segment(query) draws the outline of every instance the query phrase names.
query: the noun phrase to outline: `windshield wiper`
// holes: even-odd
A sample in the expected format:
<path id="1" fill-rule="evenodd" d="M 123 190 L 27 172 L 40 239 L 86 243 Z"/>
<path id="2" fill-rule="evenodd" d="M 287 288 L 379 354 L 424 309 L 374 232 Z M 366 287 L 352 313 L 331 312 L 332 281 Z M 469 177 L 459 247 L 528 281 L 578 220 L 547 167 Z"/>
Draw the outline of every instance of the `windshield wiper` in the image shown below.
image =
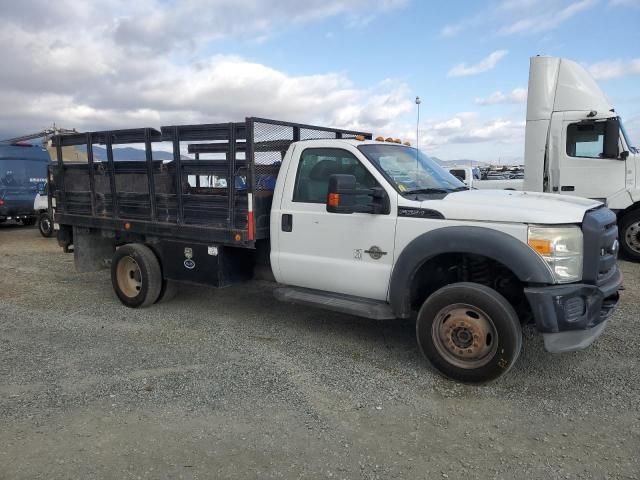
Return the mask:
<path id="1" fill-rule="evenodd" d="M 455 192 L 469 190 L 471 189 L 467 186 L 459 186 L 461 187 L 457 187 L 451 191 Z"/>
<path id="2" fill-rule="evenodd" d="M 452 191 L 451 190 L 440 188 L 421 188 L 423 189 L 418 189 L 408 190 L 402 193 L 409 194 L 432 194 L 449 193 Z"/>

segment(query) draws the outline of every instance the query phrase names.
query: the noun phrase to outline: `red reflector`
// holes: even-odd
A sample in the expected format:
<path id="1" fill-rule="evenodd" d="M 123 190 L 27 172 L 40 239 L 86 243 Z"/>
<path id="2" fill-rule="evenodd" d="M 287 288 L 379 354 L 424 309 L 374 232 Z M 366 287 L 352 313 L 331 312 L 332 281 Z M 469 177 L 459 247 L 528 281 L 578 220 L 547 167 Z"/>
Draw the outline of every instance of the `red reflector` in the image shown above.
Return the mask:
<path id="1" fill-rule="evenodd" d="M 254 215 L 253 211 L 249 211 L 247 215 L 248 225 L 248 237 L 250 241 L 254 240 Z"/>
<path id="2" fill-rule="evenodd" d="M 339 207 L 340 201 L 340 195 L 337 193 L 329 193 L 328 197 L 327 204 L 332 207 Z"/>
<path id="3" fill-rule="evenodd" d="M 3 199 L 0 199 L 0 206 L 3 206 L 5 202 L 4 201 Z"/>

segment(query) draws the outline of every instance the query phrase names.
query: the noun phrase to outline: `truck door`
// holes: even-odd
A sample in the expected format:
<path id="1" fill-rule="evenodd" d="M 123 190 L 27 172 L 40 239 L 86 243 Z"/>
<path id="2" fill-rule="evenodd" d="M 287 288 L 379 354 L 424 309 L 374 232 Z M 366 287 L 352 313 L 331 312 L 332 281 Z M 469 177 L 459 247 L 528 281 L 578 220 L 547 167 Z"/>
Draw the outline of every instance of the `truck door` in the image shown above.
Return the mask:
<path id="1" fill-rule="evenodd" d="M 604 144 L 605 120 L 590 121 L 585 122 L 584 117 L 572 119 L 565 114 L 562 131 L 562 139 L 556 149 L 550 151 L 558 152 L 559 158 L 558 184 L 553 186 L 558 188 L 557 193 L 572 195 L 605 201 L 619 191 L 625 189 L 626 181 L 626 161 L 619 159 L 603 158 Z"/>
<path id="2" fill-rule="evenodd" d="M 301 152 L 299 162 L 290 164 L 279 211 L 272 211 L 272 225 L 279 230 L 277 244 L 272 246 L 271 258 L 274 272 L 278 281 L 285 284 L 381 300 L 386 300 L 392 266 L 397 215 L 397 194 L 389 192 L 391 207 L 389 214 L 374 214 L 362 213 L 344 214 L 330 213 L 325 210 L 329 178 L 332 174 L 351 174 L 356 177 L 358 188 L 369 188 L 386 185 L 381 176 L 371 165 L 361 162 L 353 152 L 339 148 L 306 148 Z"/>

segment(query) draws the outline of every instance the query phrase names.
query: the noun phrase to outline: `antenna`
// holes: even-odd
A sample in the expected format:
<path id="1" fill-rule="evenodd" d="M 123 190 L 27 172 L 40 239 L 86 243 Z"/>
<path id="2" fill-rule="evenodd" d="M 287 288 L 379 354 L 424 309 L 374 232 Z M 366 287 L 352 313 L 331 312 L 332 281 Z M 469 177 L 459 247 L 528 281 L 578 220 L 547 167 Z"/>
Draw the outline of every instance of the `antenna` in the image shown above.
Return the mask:
<path id="1" fill-rule="evenodd" d="M 416 106 L 417 104 L 417 109 L 416 132 L 416 181 L 417 179 L 418 170 L 419 154 L 419 146 L 420 142 L 419 135 L 420 110 L 420 108 L 421 100 L 419 96 L 416 96 L 415 101 Z"/>

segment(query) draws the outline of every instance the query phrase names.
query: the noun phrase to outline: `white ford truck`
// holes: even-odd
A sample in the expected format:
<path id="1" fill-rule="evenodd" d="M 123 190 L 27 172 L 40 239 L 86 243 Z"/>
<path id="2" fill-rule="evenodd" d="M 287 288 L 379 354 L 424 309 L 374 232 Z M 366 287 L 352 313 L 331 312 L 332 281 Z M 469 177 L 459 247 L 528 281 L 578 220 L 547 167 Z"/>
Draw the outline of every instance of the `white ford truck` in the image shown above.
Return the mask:
<path id="1" fill-rule="evenodd" d="M 492 189 L 515 190 L 522 190 L 523 185 L 523 181 L 518 179 L 511 179 L 507 178 L 501 179 L 482 179 L 479 167 L 461 166 L 446 167 L 449 172 L 464 183 L 467 187 L 478 189 Z"/>
<path id="2" fill-rule="evenodd" d="M 146 307 L 172 296 L 177 281 L 222 287 L 251 279 L 267 270 L 279 285 L 275 295 L 282 300 L 380 320 L 415 317 L 418 346 L 432 365 L 445 376 L 470 384 L 491 381 L 508 371 L 517 359 L 522 346 L 522 325 L 532 323 L 543 336 L 547 351 L 564 352 L 587 347 L 602 333 L 616 305 L 622 278 L 615 261 L 618 251 L 616 216 L 598 201 L 540 193 L 471 190 L 421 152 L 408 146 L 372 140 L 370 134 L 248 117 L 245 122 L 94 132 L 54 137 L 59 159 L 50 169 L 50 197 L 60 246 L 74 252 L 76 268 L 81 272 L 100 269 L 109 259 L 113 288 L 120 301 L 128 307 Z M 128 144 L 144 145 L 147 161 L 114 161 L 113 149 Z M 86 150 L 88 162 L 76 163 L 64 157 L 70 146 Z M 173 161 L 159 161 L 158 146 L 172 145 Z M 105 161 L 93 156 L 96 145 L 106 150 Z"/>

